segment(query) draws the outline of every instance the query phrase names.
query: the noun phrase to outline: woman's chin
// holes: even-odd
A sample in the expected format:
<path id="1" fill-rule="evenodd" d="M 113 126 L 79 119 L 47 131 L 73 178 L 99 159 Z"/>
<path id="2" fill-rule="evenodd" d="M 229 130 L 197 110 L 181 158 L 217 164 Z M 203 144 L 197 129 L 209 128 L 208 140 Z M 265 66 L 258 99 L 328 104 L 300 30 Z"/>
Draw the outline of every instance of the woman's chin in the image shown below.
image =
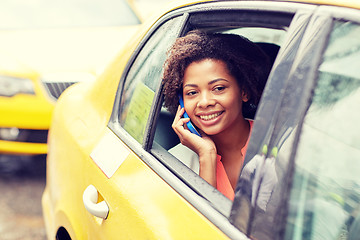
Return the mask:
<path id="1" fill-rule="evenodd" d="M 207 135 L 209 136 L 216 135 L 222 131 L 218 129 L 213 129 L 205 128 L 207 129 L 202 129 L 202 133 L 203 132 Z"/>

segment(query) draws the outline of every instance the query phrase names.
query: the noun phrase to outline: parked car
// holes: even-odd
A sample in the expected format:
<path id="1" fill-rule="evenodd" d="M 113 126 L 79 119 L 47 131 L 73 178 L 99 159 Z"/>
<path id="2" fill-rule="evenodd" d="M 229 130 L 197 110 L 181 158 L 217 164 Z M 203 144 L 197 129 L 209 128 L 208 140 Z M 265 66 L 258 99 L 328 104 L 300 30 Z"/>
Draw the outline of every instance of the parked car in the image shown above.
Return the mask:
<path id="1" fill-rule="evenodd" d="M 11 159 L 15 156 L 22 155 L 30 156 L 47 153 L 47 136 L 55 103 L 62 92 L 68 87 L 74 83 L 82 81 L 93 81 L 124 44 L 138 28 L 140 20 L 125 0 L 117 1 L 84 1 L 80 0 L 72 1 L 31 1 L 17 0 L 0 2 L 0 155 L 0 160 Z"/>
<path id="2" fill-rule="evenodd" d="M 360 3 L 356 1 L 322 0 L 321 1 L 180 1 L 177 7 L 161 13 L 156 22 L 147 22 L 135 37 L 96 81 L 80 83 L 65 91 L 56 106 L 50 131 L 46 187 L 42 199 L 43 212 L 48 239 L 281 239 L 354 239 L 360 235 L 356 223 L 360 217 L 360 113 L 357 109 L 360 101 Z M 254 119 L 254 123 L 242 171 L 236 188 L 234 202 L 228 199 L 167 151 L 180 142 L 171 128 L 173 117 L 162 105 L 162 73 L 167 51 L 176 38 L 195 28 L 205 31 L 241 34 L 261 46 L 274 62 Z"/>

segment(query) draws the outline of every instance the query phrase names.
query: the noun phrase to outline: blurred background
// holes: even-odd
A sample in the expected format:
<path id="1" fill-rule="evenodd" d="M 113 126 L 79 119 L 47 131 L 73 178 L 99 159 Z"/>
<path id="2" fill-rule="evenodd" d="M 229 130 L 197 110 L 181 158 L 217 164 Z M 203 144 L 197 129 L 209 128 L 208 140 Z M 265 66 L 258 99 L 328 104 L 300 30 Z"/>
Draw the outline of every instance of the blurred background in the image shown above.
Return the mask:
<path id="1" fill-rule="evenodd" d="M 41 199 L 46 182 L 46 170 L 47 136 L 51 121 L 51 116 L 57 100 L 65 89 L 77 82 L 94 80 L 137 30 L 143 21 L 159 10 L 166 0 L 13 0 L 0 2 L 0 187 L 1 191 L 0 206 L 0 240 L 37 239 L 46 239 L 46 235 L 42 216 Z"/>

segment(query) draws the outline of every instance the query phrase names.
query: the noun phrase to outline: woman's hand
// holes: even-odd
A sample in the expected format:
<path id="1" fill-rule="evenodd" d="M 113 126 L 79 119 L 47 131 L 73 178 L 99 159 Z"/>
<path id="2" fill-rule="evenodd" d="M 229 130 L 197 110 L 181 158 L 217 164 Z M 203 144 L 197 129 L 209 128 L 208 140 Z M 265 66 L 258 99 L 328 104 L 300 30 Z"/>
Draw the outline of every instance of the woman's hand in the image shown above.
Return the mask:
<path id="1" fill-rule="evenodd" d="M 183 113 L 184 115 L 185 110 L 179 106 L 175 117 L 173 122 L 172 127 L 179 138 L 181 143 L 189 148 L 198 154 L 200 163 L 200 171 L 199 175 L 216 188 L 216 162 L 217 154 L 216 147 L 214 143 L 211 138 L 201 131 L 201 137 L 197 136 L 198 135 L 192 133 L 187 129 L 186 124 L 191 119 L 187 118 L 182 118 Z"/>

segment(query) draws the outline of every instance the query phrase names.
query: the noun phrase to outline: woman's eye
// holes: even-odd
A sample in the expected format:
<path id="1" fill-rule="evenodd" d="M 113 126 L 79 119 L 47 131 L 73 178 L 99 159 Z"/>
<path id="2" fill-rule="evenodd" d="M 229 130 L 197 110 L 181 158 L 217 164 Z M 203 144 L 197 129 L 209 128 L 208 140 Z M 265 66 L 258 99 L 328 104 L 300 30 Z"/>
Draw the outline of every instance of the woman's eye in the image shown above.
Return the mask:
<path id="1" fill-rule="evenodd" d="M 226 88 L 223 86 L 218 86 L 214 88 L 214 91 L 219 92 L 224 90 Z"/>
<path id="2" fill-rule="evenodd" d="M 190 91 L 186 93 L 186 95 L 191 96 L 196 94 L 196 91 Z"/>

